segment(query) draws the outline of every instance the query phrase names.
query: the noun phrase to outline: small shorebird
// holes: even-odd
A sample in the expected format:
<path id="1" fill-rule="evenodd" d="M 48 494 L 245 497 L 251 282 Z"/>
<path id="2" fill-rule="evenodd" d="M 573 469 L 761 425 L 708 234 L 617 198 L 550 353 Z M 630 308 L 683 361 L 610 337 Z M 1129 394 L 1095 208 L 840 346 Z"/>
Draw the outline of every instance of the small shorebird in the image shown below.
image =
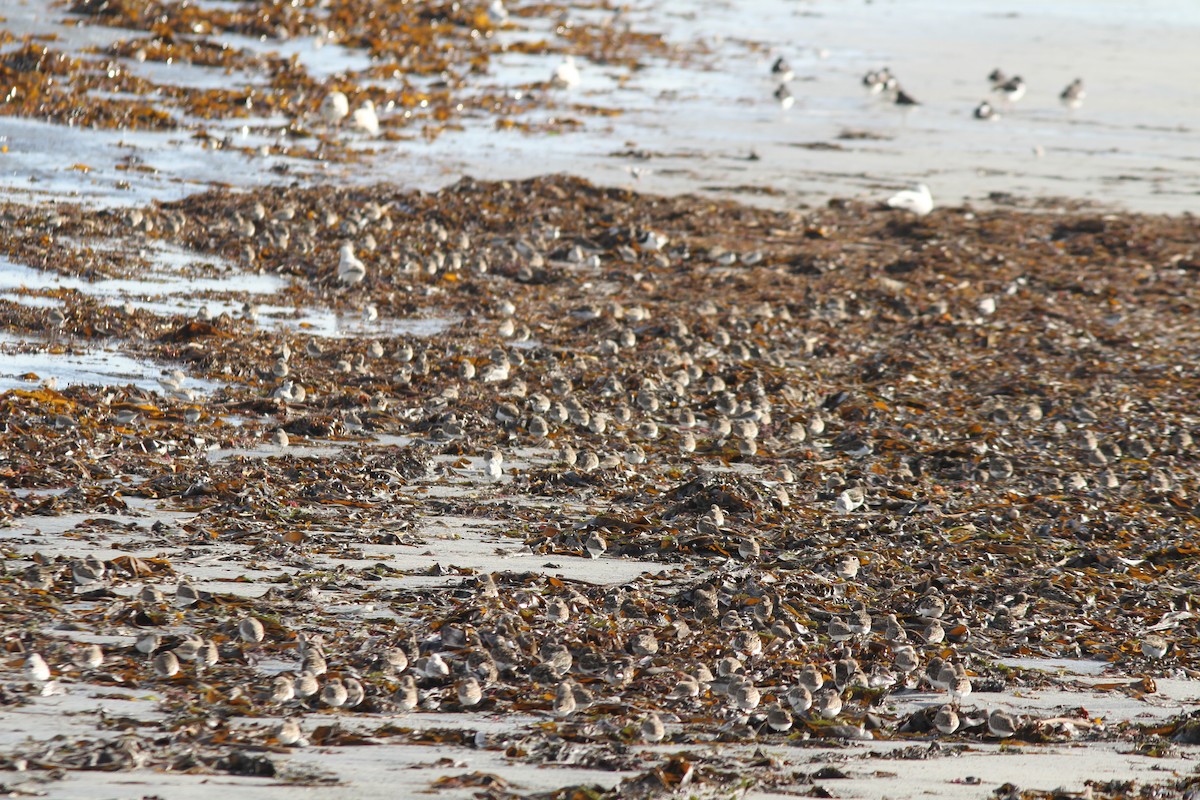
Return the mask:
<path id="1" fill-rule="evenodd" d="M 839 617 L 832 617 L 827 624 L 827 631 L 828 635 L 833 642 L 843 642 L 854 638 L 854 634 L 847 622 Z"/>
<path id="2" fill-rule="evenodd" d="M 26 658 L 24 666 L 26 675 L 32 680 L 41 683 L 49 681 L 52 674 L 49 666 L 43 657 L 38 652 L 33 652 Z"/>
<path id="3" fill-rule="evenodd" d="M 573 56 L 569 55 L 556 67 L 550 82 L 554 88 L 569 89 L 573 89 L 579 86 L 581 82 L 581 77 L 580 72 L 574 60 Z"/>
<path id="4" fill-rule="evenodd" d="M 955 664 L 953 668 L 955 675 L 954 679 L 949 688 L 951 694 L 955 701 L 960 703 L 964 699 L 972 693 L 972 683 L 961 664 Z"/>
<path id="5" fill-rule="evenodd" d="M 427 679 L 439 680 L 449 676 L 450 672 L 449 666 L 439 653 L 434 653 L 428 656 L 418 659 L 413 665 L 413 669 Z"/>
<path id="6" fill-rule="evenodd" d="M 287 746 L 295 745 L 299 743 L 303 740 L 303 731 L 298 721 L 294 719 L 287 719 L 280 722 L 276 729 L 275 734 L 280 744 Z"/>
<path id="7" fill-rule="evenodd" d="M 891 73 L 889 68 L 885 67 L 878 70 L 871 70 L 866 73 L 862 79 L 862 85 L 867 89 L 870 94 L 880 94 L 886 91 L 891 92 L 899 88 L 896 78 Z"/>
<path id="8" fill-rule="evenodd" d="M 178 586 L 175 593 L 175 605 L 182 608 L 190 606 L 198 602 L 200 598 L 199 593 L 196 589 L 186 582 L 181 582 Z"/>
<path id="9" fill-rule="evenodd" d="M 773 78 L 781 83 L 787 83 L 791 81 L 795 78 L 795 73 L 783 56 L 779 56 L 773 63 L 771 69 L 771 74 Z"/>
<path id="10" fill-rule="evenodd" d="M 277 704 L 284 704 L 289 702 L 295 698 L 296 694 L 295 680 L 287 675 L 278 675 L 273 679 L 270 697 L 271 702 Z"/>
<path id="11" fill-rule="evenodd" d="M 372 136 L 378 136 L 380 129 L 379 121 L 375 106 L 372 100 L 366 99 L 360 107 L 353 112 L 352 121 L 355 126 Z"/>
<path id="12" fill-rule="evenodd" d="M 725 521 L 723 511 L 720 506 L 716 504 L 712 504 L 708 512 L 701 516 L 697 522 L 697 531 L 700 535 L 707 536 L 719 536 Z"/>
<path id="13" fill-rule="evenodd" d="M 656 712 L 652 712 L 644 718 L 640 725 L 640 733 L 643 739 L 648 742 L 655 743 L 662 741 L 666 734 L 665 727 L 661 718 Z"/>
<path id="14" fill-rule="evenodd" d="M 811 707 L 813 700 L 812 694 L 809 689 L 801 685 L 796 685 L 787 692 L 785 697 L 789 704 L 796 712 L 801 713 L 807 712 Z"/>
<path id="15" fill-rule="evenodd" d="M 975 118 L 981 120 L 988 120 L 992 121 L 1000 119 L 1000 116 L 995 109 L 987 100 L 983 100 L 978 104 L 973 113 Z"/>
<path id="16" fill-rule="evenodd" d="M 509 12 L 505 6 L 503 0 L 492 0 L 487 9 L 487 16 L 489 21 L 494 27 L 501 28 L 509 21 Z"/>
<path id="17" fill-rule="evenodd" d="M 484 471 L 489 480 L 495 481 L 499 481 L 502 476 L 503 455 L 498 448 L 492 448 L 488 453 L 485 462 Z"/>
<path id="18" fill-rule="evenodd" d="M 958 715 L 955 710 L 951 705 L 943 705 L 939 709 L 934 718 L 934 725 L 942 734 L 947 735 L 954 733 L 960 725 L 960 721 Z"/>
<path id="19" fill-rule="evenodd" d="M 770 728 L 777 732 L 786 732 L 792 728 L 794 723 L 793 718 L 791 714 L 786 707 L 779 703 L 775 703 L 767 708 L 767 723 Z"/>
<path id="20" fill-rule="evenodd" d="M 406 674 L 401 677 L 399 685 L 393 696 L 393 700 L 399 710 L 406 712 L 414 710 L 419 705 L 419 697 L 418 690 L 415 679 L 411 674 Z"/>
<path id="21" fill-rule="evenodd" d="M 78 666 L 85 669 L 98 669 L 103 665 L 105 657 L 103 650 L 100 645 L 94 644 L 82 645 L 80 650 L 76 654 L 75 661 Z"/>
<path id="22" fill-rule="evenodd" d="M 597 531 L 592 531 L 587 538 L 584 545 L 586 551 L 590 558 L 597 559 L 607 551 L 608 547 L 607 542 L 601 534 Z"/>
<path id="23" fill-rule="evenodd" d="M 107 570 L 105 562 L 94 555 L 90 555 L 83 559 L 74 561 L 71 565 L 73 579 L 76 584 L 82 586 L 89 586 L 103 581 Z"/>
<path id="24" fill-rule="evenodd" d="M 333 678 L 321 689 L 320 698 L 323 703 L 333 708 L 339 708 L 346 704 L 349 694 L 347 688 L 341 679 Z"/>
<path id="25" fill-rule="evenodd" d="M 1060 94 L 1060 100 L 1068 109 L 1077 109 L 1081 106 L 1086 95 L 1083 85 L 1082 79 L 1076 77 Z"/>
<path id="26" fill-rule="evenodd" d="M 337 272 L 337 278 L 340 283 L 349 286 L 355 285 L 362 282 L 366 276 L 366 268 L 364 263 L 356 256 L 353 244 L 345 241 L 341 247 L 339 253 L 339 262 Z"/>
<path id="27" fill-rule="evenodd" d="M 750 561 L 755 561 L 759 559 L 761 554 L 761 548 L 757 538 L 750 536 L 739 541 L 738 546 L 738 551 L 739 555 L 743 560 Z"/>
<path id="28" fill-rule="evenodd" d="M 1142 654 L 1151 659 L 1160 659 L 1165 655 L 1169 648 L 1169 642 L 1164 638 L 1156 634 L 1149 634 L 1141 639 L 1140 648 Z"/>
<path id="29" fill-rule="evenodd" d="M 343 92 L 335 90 L 326 95 L 321 104 L 319 111 L 321 118 L 329 125 L 335 125 L 342 121 L 349 113 L 349 102 L 347 97 Z"/>
<path id="30" fill-rule="evenodd" d="M 565 680 L 558 684 L 553 705 L 553 711 L 556 716 L 561 717 L 568 717 L 576 711 L 577 703 L 572 685 L 570 680 Z"/>
<path id="31" fill-rule="evenodd" d="M 945 602 L 942 598 L 935 594 L 929 594 L 922 597 L 918 602 L 916 606 L 916 611 L 919 616 L 931 619 L 940 619 L 945 612 Z"/>
<path id="32" fill-rule="evenodd" d="M 684 674 L 679 680 L 676 685 L 667 696 L 667 699 L 674 700 L 685 700 L 698 697 L 700 693 L 700 687 L 696 677 Z"/>
<path id="33" fill-rule="evenodd" d="M 1020 100 L 1026 94 L 1026 84 L 1020 76 L 1016 76 L 1006 81 L 995 86 L 994 91 L 999 92 L 1008 103 L 1014 103 Z"/>
<path id="34" fill-rule="evenodd" d="M 860 508 L 865 503 L 865 493 L 861 487 L 851 487 L 841 492 L 835 502 L 835 508 L 841 514 L 848 514 Z M 888 199 L 888 205 L 892 207 L 905 208 L 909 210 L 913 210 L 907 206 L 897 205 L 901 201 L 894 202 L 903 192 Z M 917 212 L 919 216 L 922 212 Z"/>
<path id="35" fill-rule="evenodd" d="M 749 712 L 755 710 L 761 702 L 761 691 L 752 683 L 747 680 L 739 680 L 730 693 L 735 706 L 742 712 Z"/>
<path id="36" fill-rule="evenodd" d="M 947 689 L 948 685 L 947 681 L 953 678 L 952 666 L 946 664 L 940 656 L 935 656 L 926 664 L 925 677 L 931 688 L 937 691 L 943 691 Z M 943 672 L 948 666 L 951 672 Z"/>
<path id="37" fill-rule="evenodd" d="M 239 622 L 238 629 L 239 636 L 243 642 L 253 644 L 262 642 L 265 636 L 265 629 L 261 621 L 253 617 L 246 617 Z"/>
<path id="38" fill-rule="evenodd" d="M 344 705 L 347 708 L 353 708 L 362 703 L 365 698 L 365 688 L 359 680 L 353 677 L 346 677 L 343 682 L 347 695 Z"/>
<path id="39" fill-rule="evenodd" d="M 786 83 L 780 83 L 774 92 L 773 95 L 780 105 L 781 109 L 786 110 L 791 108 L 795 102 L 795 98 L 788 87 Z"/>
<path id="40" fill-rule="evenodd" d="M 458 701 L 461 706 L 466 707 L 472 707 L 479 704 L 483 698 L 482 688 L 479 681 L 475 677 L 471 676 L 466 678 L 458 684 L 456 691 Z"/>
<path id="41" fill-rule="evenodd" d="M 547 603 L 542 617 L 548 621 L 560 624 L 568 622 L 570 619 L 571 613 L 569 604 L 561 598 L 553 598 Z"/>
<path id="42" fill-rule="evenodd" d="M 309 671 L 301 671 L 294 681 L 294 688 L 295 694 L 302 698 L 307 698 L 317 694 L 320 690 L 320 685 L 316 675 Z"/>
<path id="43" fill-rule="evenodd" d="M 835 571 L 838 576 L 845 580 L 851 580 L 856 577 L 861 567 L 861 560 L 856 556 L 852 554 L 848 554 L 839 558 L 835 566 Z"/>
<path id="44" fill-rule="evenodd" d="M 866 636 L 871 632 L 872 626 L 872 618 L 866 607 L 861 605 L 854 609 L 847 620 L 847 624 L 852 633 L 857 636 Z"/>
<path id="45" fill-rule="evenodd" d="M 49 313 L 47 317 L 47 326 L 50 336 L 50 345 L 56 344 L 60 332 L 66 321 L 66 316 L 62 309 L 58 308 L 53 308 Z"/>
<path id="46" fill-rule="evenodd" d="M 835 719 L 841 712 L 843 704 L 840 694 L 836 688 L 830 687 L 820 691 L 814 699 L 813 704 L 817 714 L 824 719 Z"/>
<path id="47" fill-rule="evenodd" d="M 181 660 L 192 662 L 202 658 L 202 652 L 205 648 L 206 644 L 204 639 L 198 635 L 193 633 L 185 634 L 181 641 L 171 651 Z"/>
<path id="48" fill-rule="evenodd" d="M 931 619 L 921 628 L 920 635 L 926 644 L 937 644 L 941 642 L 945 639 L 945 631 L 943 626 L 939 620 L 935 619 Z"/>
<path id="49" fill-rule="evenodd" d="M 987 725 L 989 733 L 998 738 L 1010 738 L 1015 734 L 1017 727 L 1016 721 L 1013 715 L 997 710 L 993 710 L 988 716 L 987 721 Z"/>
<path id="50" fill-rule="evenodd" d="M 898 671 L 906 675 L 916 670 L 919 665 L 919 661 L 915 649 L 911 646 L 906 645 L 894 648 L 893 667 Z"/>
<path id="51" fill-rule="evenodd" d="M 178 658 L 173 651 L 164 651 L 156 656 L 153 660 L 152 664 L 155 672 L 159 677 L 168 678 L 172 677 L 179 673 L 180 669 L 180 663 Z"/>
<path id="52" fill-rule="evenodd" d="M 821 690 L 825 683 L 825 679 L 819 668 L 814 664 L 808 664 L 800 673 L 797 677 L 798 685 L 808 690 L 810 694 L 814 694 Z"/>

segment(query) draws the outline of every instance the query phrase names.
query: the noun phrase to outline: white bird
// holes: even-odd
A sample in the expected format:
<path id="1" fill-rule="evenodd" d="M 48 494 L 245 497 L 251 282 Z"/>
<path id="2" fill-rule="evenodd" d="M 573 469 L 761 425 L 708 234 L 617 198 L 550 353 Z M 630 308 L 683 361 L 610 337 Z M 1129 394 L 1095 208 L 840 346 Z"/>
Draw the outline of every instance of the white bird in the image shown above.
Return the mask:
<path id="1" fill-rule="evenodd" d="M 339 254 L 339 261 L 337 275 L 339 282 L 348 285 L 355 285 L 362 282 L 366 275 L 366 266 L 355 254 L 353 245 L 347 241 L 341 247 Z"/>
<path id="2" fill-rule="evenodd" d="M 372 100 L 366 99 L 360 107 L 353 112 L 352 121 L 354 125 L 372 136 L 378 136 L 380 129 L 378 117 L 376 111 L 375 106 Z"/>
<path id="3" fill-rule="evenodd" d="M 49 681 L 52 675 L 51 670 L 44 658 L 38 653 L 34 652 L 29 655 L 25 662 L 25 670 L 27 675 L 34 681 L 41 682 L 45 682 Z"/>
<path id="4" fill-rule="evenodd" d="M 551 84 L 556 88 L 571 89 L 576 87 L 580 84 L 581 80 L 580 72 L 574 60 L 573 56 L 568 55 L 561 64 L 557 66 L 551 80 Z"/>
<path id="5" fill-rule="evenodd" d="M 327 124 L 334 125 L 338 123 L 349 114 L 349 102 L 347 97 L 342 91 L 333 91 L 324 98 L 320 107 L 320 114 Z"/>
<path id="6" fill-rule="evenodd" d="M 509 13 L 502 0 L 493 0 L 487 8 L 487 15 L 489 20 L 493 26 L 499 28 L 504 26 L 508 21 L 509 17 Z"/>
<path id="7" fill-rule="evenodd" d="M 911 212 L 918 216 L 925 216 L 933 210 L 934 204 L 929 187 L 924 184 L 917 184 L 913 189 L 900 191 L 887 200 L 887 206 Z"/>
<path id="8" fill-rule="evenodd" d="M 502 473 L 503 456 L 499 449 L 493 448 L 487 455 L 485 463 L 485 472 L 488 478 L 493 481 L 501 480 Z"/>

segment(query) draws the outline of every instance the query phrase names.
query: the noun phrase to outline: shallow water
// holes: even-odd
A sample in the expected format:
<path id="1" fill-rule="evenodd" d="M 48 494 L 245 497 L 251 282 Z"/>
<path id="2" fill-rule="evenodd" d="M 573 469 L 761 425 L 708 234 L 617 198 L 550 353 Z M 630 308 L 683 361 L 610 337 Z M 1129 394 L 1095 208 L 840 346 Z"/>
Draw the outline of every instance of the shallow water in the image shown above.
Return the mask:
<path id="1" fill-rule="evenodd" d="M 60 388 L 76 385 L 101 386 L 122 386 L 131 384 L 144 390 L 162 392 L 158 379 L 170 371 L 160 365 L 131 357 L 115 348 L 81 349 L 72 345 L 64 352 L 50 352 L 41 341 L 29 342 L 7 333 L 0 333 L 0 391 L 16 388 L 30 390 L 42 383 L 53 382 Z M 209 380 L 187 378 L 182 388 L 200 395 L 209 394 L 219 385 Z"/>
<path id="2" fill-rule="evenodd" d="M 984 198 L 993 191 L 1026 196 L 1067 196 L 1149 212 L 1195 209 L 1200 192 L 1199 107 L 1190 102 L 1189 71 L 1179 67 L 1200 29 L 1200 7 L 1171 3 L 1129 4 L 884 2 L 865 4 L 763 0 L 752 4 L 670 3 L 661 14 L 648 9 L 640 16 L 678 40 L 703 41 L 713 49 L 708 68 L 652 64 L 616 91 L 605 67 L 583 64 L 579 100 L 623 109 L 613 121 L 590 120 L 584 133 L 559 136 L 549 153 L 535 139 L 497 136 L 480 128 L 449 134 L 429 145 L 436 155 L 424 179 L 434 185 L 456 170 L 482 177 L 522 177 L 545 171 L 567 171 L 651 191 L 725 190 L 755 200 L 763 190 L 783 193 L 767 202 L 816 204 L 836 195 L 881 198 L 886 189 L 921 179 L 943 203 Z M 990 94 L 986 75 L 997 66 L 1027 78 L 1028 96 L 1009 109 L 992 97 L 1003 118 L 987 123 L 972 118 L 975 105 Z M 864 72 L 887 65 L 924 105 L 907 113 L 861 89 Z M 796 73 L 794 107 L 784 112 L 773 99 L 769 68 L 776 54 L 786 56 Z M 516 84 L 531 75 L 527 56 L 504 57 L 494 77 L 500 85 Z M 1060 105 L 1057 95 L 1074 77 L 1083 77 L 1089 94 L 1082 108 L 1071 112 Z M 631 149 L 650 152 L 650 159 L 614 157 Z M 871 139 L 842 139 L 850 131 Z"/>
<path id="3" fill-rule="evenodd" d="M 1187 60 L 1200 29 L 1200 5 L 1166 1 L 1138 3 L 1018 0 L 961 4 L 932 0 L 857 3 L 775 0 L 736 4 L 677 0 L 628 9 L 623 17 L 640 29 L 657 31 L 694 54 L 685 65 L 650 62 L 637 72 L 581 61 L 582 86 L 553 96 L 564 108 L 534 113 L 529 119 L 554 115 L 581 118 L 584 129 L 547 137 L 497 130 L 491 118 L 468 118 L 430 143 L 417 138 L 397 143 L 362 140 L 380 154 L 359 164 L 338 166 L 214 149 L 185 132 L 162 134 L 81 130 L 0 117 L 0 139 L 10 150 L 0 162 L 0 186 L 36 196 L 75 197 L 119 204 L 176 198 L 201 188 L 214 176 L 241 187 L 323 175 L 350 182 L 375 181 L 380 175 L 407 186 L 433 188 L 468 174 L 478 178 L 513 178 L 560 170 L 656 192 L 709 191 L 777 205 L 818 204 L 833 196 L 881 197 L 894 187 L 923 179 L 942 203 L 984 199 L 992 192 L 1032 197 L 1065 196 L 1136 210 L 1177 212 L 1196 208 L 1200 192 L 1200 106 L 1195 105 Z M 228 36 L 229 42 L 252 51 L 298 57 L 317 77 L 357 74 L 371 65 L 362 53 L 311 38 L 272 42 Z M 560 58 L 513 53 L 499 56 L 475 85 L 520 93 L 523 85 L 547 79 Z M 994 123 L 972 119 L 973 106 L 991 93 L 985 77 L 995 66 L 1027 79 L 1029 94 Z M 120 32 L 60 25 L 61 14 L 22 7 L 6 23 L 16 31 L 54 31 L 67 46 L 110 41 Z M 861 90 L 861 74 L 887 64 L 923 105 L 907 114 Z M 194 85 L 244 85 L 248 76 L 204 68 L 130 65 Z M 209 124 L 210 131 L 252 148 L 273 141 L 269 129 L 283 120 L 238 121 Z M 779 110 L 768 72 L 774 55 L 786 55 L 796 72 L 794 108 Z M 548 20 L 513 18 L 519 29 L 499 32 L 502 42 L 551 36 Z M 1074 77 L 1083 77 L 1089 94 L 1081 110 L 1062 109 L 1056 95 Z M 617 117 L 588 117 L 569 108 L 574 101 L 621 110 Z M 575 19 L 595 19 L 609 13 L 577 9 Z M 118 170 L 131 157 L 152 170 Z M 650 158 L 617 157 L 632 149 Z"/>
<path id="4" fill-rule="evenodd" d="M 114 278 L 91 281 L 82 278 L 35 269 L 0 257 L 0 293 L 15 293 L 16 289 L 31 292 L 52 292 L 65 289 L 116 302 L 134 298 L 158 298 L 170 296 L 190 297 L 198 294 L 234 292 L 252 294 L 271 294 L 286 287 L 289 281 L 278 276 L 237 271 L 219 260 L 165 245 L 144 249 L 141 253 L 151 261 L 151 269 L 135 280 Z M 226 271 L 227 275 L 220 277 L 200 277 L 181 274 L 193 264 Z"/>
<path id="5" fill-rule="evenodd" d="M 62 307 L 62 301 L 51 295 L 61 290 L 74 290 L 112 305 L 123 305 L 165 316 L 181 315 L 244 316 L 244 301 L 254 302 L 256 297 L 275 294 L 291 285 L 288 279 L 273 275 L 240 271 L 219 259 L 205 256 L 168 245 L 157 243 L 141 252 L 153 265 L 143 277 L 90 280 L 36 269 L 0 257 L 0 299 L 40 308 Z M 359 313 L 344 313 L 320 307 L 309 308 L 255 303 L 254 324 L 267 329 L 287 329 L 320 338 L 343 338 L 353 336 L 434 336 L 458 321 L 450 317 L 392 319 L 384 317 L 368 321 Z M 186 274 L 198 266 L 204 270 L 222 272 L 221 277 L 202 277 Z M 212 295 L 228 298 L 215 300 Z"/>

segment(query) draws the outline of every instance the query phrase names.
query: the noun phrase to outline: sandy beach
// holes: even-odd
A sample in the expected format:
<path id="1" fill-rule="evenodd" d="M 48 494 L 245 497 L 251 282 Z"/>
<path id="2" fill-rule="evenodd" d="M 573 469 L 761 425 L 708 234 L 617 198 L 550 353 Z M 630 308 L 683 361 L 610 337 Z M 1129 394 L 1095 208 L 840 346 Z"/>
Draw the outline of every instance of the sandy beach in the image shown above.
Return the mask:
<path id="1" fill-rule="evenodd" d="M 687 797 L 1188 798 L 1196 793 L 1197 691 L 1197 368 L 1196 111 L 1177 65 L 1200 25 L 1196 12 L 1161 3 L 1131 13 L 1118 5 L 768 2 L 634 6 L 400 2 L 80 2 L 53 7 L 0 3 L 0 76 L 9 93 L 0 113 L 0 534 L 4 658 L 0 662 L 0 784 L 9 795 L 71 798 L 340 797 L 554 798 Z M 987 77 L 998 66 L 1029 81 L 1018 93 Z M 1058 95 L 1080 76 L 1087 96 L 1070 106 Z M 998 120 L 972 115 L 987 98 Z"/>

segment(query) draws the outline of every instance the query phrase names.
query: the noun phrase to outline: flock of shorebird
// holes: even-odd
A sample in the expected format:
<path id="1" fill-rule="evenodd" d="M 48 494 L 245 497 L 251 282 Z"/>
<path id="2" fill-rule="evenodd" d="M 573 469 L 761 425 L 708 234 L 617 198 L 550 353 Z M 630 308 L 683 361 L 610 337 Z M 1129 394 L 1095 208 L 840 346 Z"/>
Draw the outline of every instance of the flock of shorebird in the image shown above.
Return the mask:
<path id="1" fill-rule="evenodd" d="M 359 129 L 372 136 L 377 136 L 381 130 L 376 109 L 373 101 L 367 98 L 351 115 L 349 100 L 346 94 L 341 91 L 332 91 L 322 101 L 319 111 L 321 117 L 327 125 L 336 126 L 349 117 L 354 127 Z"/>
<path id="2" fill-rule="evenodd" d="M 902 87 L 894 73 L 887 67 L 869 70 L 862 78 L 861 83 L 870 95 L 884 97 L 899 107 L 914 107 L 922 104 Z M 993 94 L 998 95 L 1009 108 L 1025 96 L 1027 89 L 1024 79 L 1017 75 L 1010 77 L 999 69 L 995 69 L 987 76 Z M 791 108 L 796 100 L 790 89 L 790 84 L 795 78 L 795 72 L 784 57 L 780 56 L 772 63 L 770 75 L 777 85 L 773 95 L 783 109 Z M 1086 96 L 1082 78 L 1075 78 L 1059 94 L 1060 103 L 1072 111 L 1081 107 Z M 984 99 L 976 107 L 973 113 L 975 118 L 983 120 L 1000 119 L 1000 114 L 989 99 Z"/>
<path id="3" fill-rule="evenodd" d="M 870 95 L 889 99 L 894 105 L 909 109 L 922 104 L 902 87 L 894 73 L 887 67 L 869 70 L 860 81 Z M 888 206 L 922 216 L 932 212 L 934 205 L 929 187 L 924 184 L 917 184 L 913 188 L 898 192 L 886 201 Z M 1024 79 L 1020 75 L 1009 76 L 997 67 L 987 76 L 992 92 L 1000 98 L 1006 107 L 1011 107 L 1025 96 L 1027 89 Z M 770 76 L 777 84 L 773 96 L 784 110 L 791 108 L 796 102 L 789 84 L 796 78 L 795 73 L 785 57 L 779 55 L 771 65 Z M 1073 111 L 1081 107 L 1086 96 L 1082 78 L 1075 78 L 1059 94 L 1060 103 Z M 989 99 L 984 99 L 974 108 L 973 117 L 982 120 L 998 120 L 1001 114 Z"/>

